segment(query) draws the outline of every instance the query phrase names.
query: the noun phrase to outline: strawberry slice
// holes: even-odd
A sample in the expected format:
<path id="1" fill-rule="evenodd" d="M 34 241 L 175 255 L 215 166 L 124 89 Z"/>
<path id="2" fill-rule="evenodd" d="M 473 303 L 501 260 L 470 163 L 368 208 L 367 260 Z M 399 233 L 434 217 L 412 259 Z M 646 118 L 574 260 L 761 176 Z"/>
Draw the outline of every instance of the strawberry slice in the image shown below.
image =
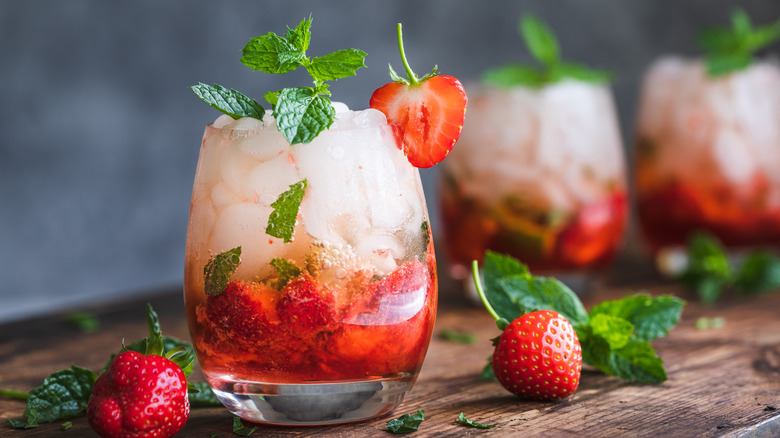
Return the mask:
<path id="1" fill-rule="evenodd" d="M 418 78 L 411 69 L 405 56 L 402 39 L 401 24 L 398 23 L 398 40 L 401 57 L 407 73 L 407 79 L 402 78 L 390 67 L 390 75 L 393 81 L 381 87 L 374 92 L 370 100 L 370 107 L 379 110 L 385 114 L 389 123 L 397 126 L 396 139 L 411 164 L 419 168 L 430 168 L 445 158 L 458 140 L 463 126 L 467 103 L 467 98 L 464 88 L 457 78 L 446 75 L 436 75 L 437 66 L 426 76 Z"/>

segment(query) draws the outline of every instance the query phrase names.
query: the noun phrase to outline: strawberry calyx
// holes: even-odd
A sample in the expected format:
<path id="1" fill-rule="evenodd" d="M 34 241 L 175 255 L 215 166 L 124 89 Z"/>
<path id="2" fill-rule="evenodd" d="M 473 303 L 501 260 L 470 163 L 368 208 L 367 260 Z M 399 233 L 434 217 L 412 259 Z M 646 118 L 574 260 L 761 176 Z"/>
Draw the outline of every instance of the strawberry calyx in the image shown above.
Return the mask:
<path id="1" fill-rule="evenodd" d="M 184 370 L 188 369 L 195 361 L 195 354 L 193 349 L 185 347 L 181 345 L 171 349 L 166 353 L 164 339 L 162 335 L 158 315 L 149 302 L 147 304 L 147 323 L 149 330 L 149 337 L 145 338 L 141 340 L 141 351 L 144 356 L 155 355 L 163 357 L 169 360 Z M 123 342 L 122 347 L 122 352 L 131 351 Z"/>
<path id="2" fill-rule="evenodd" d="M 430 73 L 420 78 L 418 78 L 411 68 L 406 57 L 403 42 L 402 27 L 402 23 L 397 23 L 397 36 L 400 55 L 406 71 L 407 78 L 402 77 L 396 73 L 391 64 L 388 65 L 391 79 L 396 82 L 409 86 L 415 86 L 420 84 L 430 78 L 437 75 L 438 66 L 435 65 Z"/>

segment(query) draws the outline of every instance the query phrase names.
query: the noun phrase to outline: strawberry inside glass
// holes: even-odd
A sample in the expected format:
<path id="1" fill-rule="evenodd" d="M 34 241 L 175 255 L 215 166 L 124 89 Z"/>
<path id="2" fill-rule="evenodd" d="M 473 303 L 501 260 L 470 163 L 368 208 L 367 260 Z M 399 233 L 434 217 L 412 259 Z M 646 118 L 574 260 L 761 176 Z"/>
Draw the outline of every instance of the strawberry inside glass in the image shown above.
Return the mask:
<path id="1" fill-rule="evenodd" d="M 780 175 L 777 171 L 780 160 L 780 130 L 777 122 L 780 118 L 780 69 L 774 62 L 759 62 L 744 70 L 714 78 L 708 76 L 701 61 L 669 57 L 658 60 L 652 65 L 645 78 L 638 117 L 635 167 L 638 209 L 641 228 L 652 249 L 684 244 L 694 231 L 708 231 L 730 246 L 742 246 L 780 242 Z"/>
<path id="2" fill-rule="evenodd" d="M 606 86 L 566 80 L 535 89 L 524 87 L 501 88 L 486 86 L 477 91 L 469 91 L 470 107 L 458 145 L 444 162 L 439 185 L 444 237 L 453 277 L 469 278 L 471 260 L 481 260 L 486 249 L 514 256 L 536 272 L 587 270 L 608 263 L 621 243 L 628 203 L 622 148 L 613 101 Z"/>
<path id="3" fill-rule="evenodd" d="M 233 411 L 250 420 L 281 424 L 318 424 L 359 420 L 389 413 L 402 399 L 416 378 L 427 350 L 435 318 L 437 285 L 435 259 L 428 217 L 418 171 L 406 160 L 384 115 L 377 110 L 353 111 L 335 102 L 335 123 L 309 143 L 289 145 L 269 112 L 263 119 L 221 117 L 205 129 L 192 197 L 185 263 L 185 300 L 190 331 L 201 368 L 218 397 Z M 305 186 L 298 211 L 293 213 L 293 232 L 290 240 L 269 235 L 267 226 L 285 192 Z M 209 291 L 208 267 L 213 257 L 240 247 L 240 261 L 217 291 Z"/>

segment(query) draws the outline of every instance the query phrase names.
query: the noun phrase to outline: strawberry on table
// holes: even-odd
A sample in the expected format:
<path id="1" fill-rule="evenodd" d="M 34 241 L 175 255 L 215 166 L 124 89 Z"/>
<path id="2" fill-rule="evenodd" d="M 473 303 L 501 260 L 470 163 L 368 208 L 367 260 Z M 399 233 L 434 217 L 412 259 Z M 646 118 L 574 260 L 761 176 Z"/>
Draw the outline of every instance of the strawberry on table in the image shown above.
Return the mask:
<path id="1" fill-rule="evenodd" d="M 446 75 L 437 75 L 435 67 L 429 74 L 419 79 L 413 72 L 406 59 L 402 40 L 401 23 L 397 27 L 400 54 L 407 73 L 407 79 L 401 78 L 390 66 L 390 75 L 393 81 L 376 90 L 370 100 L 370 107 L 379 110 L 385 114 L 389 123 L 397 126 L 397 139 L 411 164 L 419 168 L 430 168 L 447 156 L 460 136 L 465 116 L 467 97 L 462 85 L 456 78 Z"/>
<path id="2" fill-rule="evenodd" d="M 156 314 L 149 305 L 147 311 L 151 336 L 147 340 L 145 354 L 132 351 L 125 351 L 115 357 L 106 371 L 98 378 L 93 387 L 87 410 L 89 424 L 101 437 L 108 438 L 130 437 L 139 438 L 151 437 L 160 438 L 170 437 L 178 433 L 187 421 L 190 410 L 187 382 L 183 369 L 195 359 L 191 352 L 182 354 L 184 348 L 171 350 L 166 357 L 162 356 L 164 349 L 163 340 L 159 330 Z"/>

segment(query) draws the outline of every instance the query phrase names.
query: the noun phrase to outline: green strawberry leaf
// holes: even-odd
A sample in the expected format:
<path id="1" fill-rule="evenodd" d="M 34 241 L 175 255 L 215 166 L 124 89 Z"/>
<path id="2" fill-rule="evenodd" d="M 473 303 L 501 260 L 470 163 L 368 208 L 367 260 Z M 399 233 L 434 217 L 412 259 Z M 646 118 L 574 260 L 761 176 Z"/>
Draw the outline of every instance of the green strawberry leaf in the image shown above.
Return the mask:
<path id="1" fill-rule="evenodd" d="M 188 397 L 191 407 L 196 408 L 219 407 L 223 406 L 223 405 L 216 396 L 208 384 L 204 382 L 188 382 Z"/>
<path id="2" fill-rule="evenodd" d="M 219 295 L 223 293 L 229 282 L 231 276 L 235 271 L 240 263 L 241 248 L 240 246 L 219 254 L 211 258 L 204 267 L 204 274 L 205 278 L 204 291 L 207 295 Z"/>
<path id="3" fill-rule="evenodd" d="M 347 49 L 334 52 L 321 57 L 316 57 L 312 58 L 311 63 L 307 68 L 312 77 L 317 81 L 333 80 L 356 75 L 356 71 L 360 68 L 366 66 L 364 61 L 366 53 L 360 50 L 354 49 Z"/>
<path id="4" fill-rule="evenodd" d="M 488 429 L 492 428 L 496 426 L 496 424 L 489 425 L 480 423 L 470 420 L 466 418 L 463 412 L 461 412 L 458 417 L 458 423 L 465 426 L 475 428 L 484 429 Z"/>
<path id="5" fill-rule="evenodd" d="M 237 91 L 223 87 L 219 85 L 210 86 L 206 84 L 201 83 L 190 87 L 195 94 L 204 102 L 223 113 L 228 115 L 234 119 L 238 119 L 244 117 L 251 117 L 262 120 L 265 113 L 264 108 L 257 102 L 247 97 L 243 94 Z"/>
<path id="6" fill-rule="evenodd" d="M 270 264 L 276 269 L 278 278 L 275 285 L 276 289 L 280 290 L 290 281 L 300 275 L 301 271 L 294 263 L 286 259 L 280 258 L 272 258 Z"/>
<path id="7" fill-rule="evenodd" d="M 603 302 L 593 307 L 590 311 L 591 324 L 594 324 L 593 320 L 595 316 L 604 315 L 620 318 L 633 326 L 634 333 L 638 339 L 647 341 L 668 335 L 669 330 L 675 326 L 680 318 L 685 302 L 678 298 L 671 296 L 661 296 L 653 297 L 646 295 L 633 295 L 616 300 Z"/>
<path id="8" fill-rule="evenodd" d="M 294 184 L 290 185 L 290 189 L 280 194 L 278 199 L 271 204 L 274 209 L 269 217 L 266 229 L 266 234 L 283 239 L 285 243 L 292 241 L 298 213 L 307 185 L 307 180 L 305 179 Z"/>
<path id="9" fill-rule="evenodd" d="M 536 60 L 547 66 L 555 65 L 559 61 L 560 55 L 558 42 L 554 34 L 546 24 L 531 14 L 527 14 L 522 17 L 519 26 L 519 30 L 529 50 Z"/>
<path id="10" fill-rule="evenodd" d="M 97 375 L 91 370 L 72 365 L 71 368 L 58 371 L 45 378 L 42 384 L 30 392 L 24 416 L 28 419 L 29 424 L 33 418 L 38 422 L 51 422 L 74 417 L 85 412 L 93 385 L 97 379 Z"/>
<path id="11" fill-rule="evenodd" d="M 389 420 L 387 423 L 387 430 L 392 433 L 397 434 L 403 434 L 417 431 L 424 420 L 424 410 L 420 409 L 414 414 L 405 414 L 396 419 Z"/>
<path id="12" fill-rule="evenodd" d="M 305 87 L 299 88 L 286 88 L 281 90 L 278 95 L 273 114 L 276 119 L 278 128 L 291 145 L 299 143 L 305 144 L 311 142 L 318 134 L 331 126 L 335 118 L 335 112 L 329 99 L 323 96 L 317 95 L 314 89 Z"/>

